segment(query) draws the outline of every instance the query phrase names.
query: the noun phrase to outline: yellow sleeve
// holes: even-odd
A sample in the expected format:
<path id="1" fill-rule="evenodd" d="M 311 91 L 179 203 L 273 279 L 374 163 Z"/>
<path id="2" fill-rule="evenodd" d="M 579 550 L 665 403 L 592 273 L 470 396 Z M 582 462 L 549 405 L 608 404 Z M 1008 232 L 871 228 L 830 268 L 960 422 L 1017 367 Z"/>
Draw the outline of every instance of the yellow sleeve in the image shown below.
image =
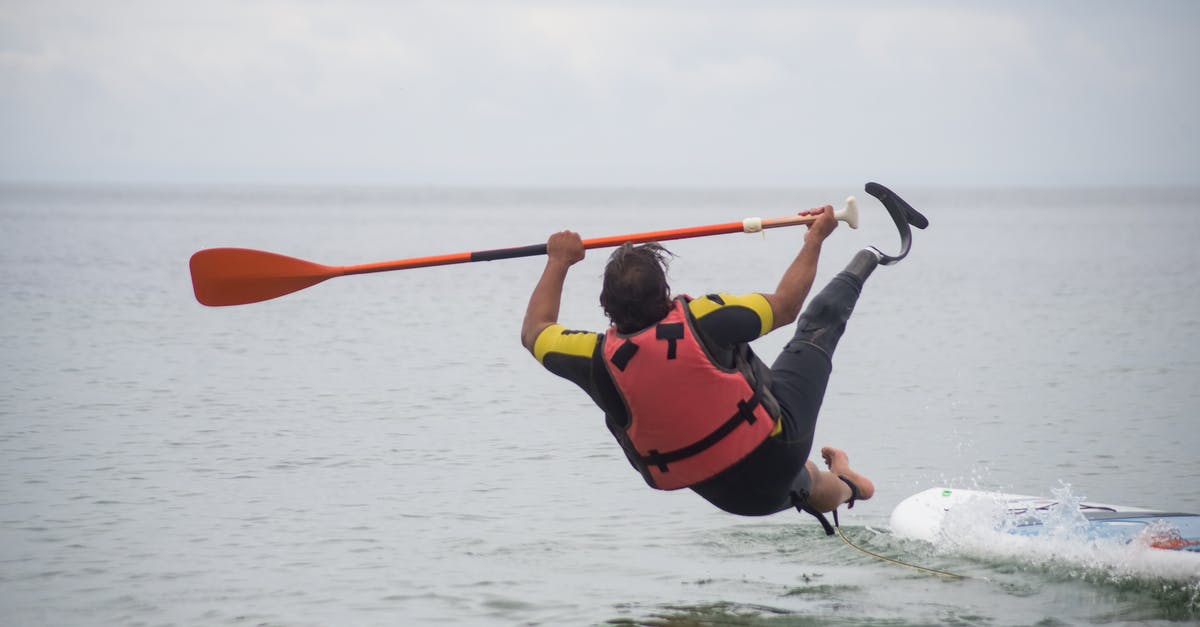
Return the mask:
<path id="1" fill-rule="evenodd" d="M 591 332 L 569 330 L 559 324 L 549 326 L 540 333 L 535 341 L 533 353 L 539 362 L 545 364 L 546 357 L 551 354 L 556 354 L 571 357 L 582 357 L 590 360 L 598 342 L 598 334 Z"/>
<path id="2" fill-rule="evenodd" d="M 752 312 L 757 318 L 759 323 L 758 336 L 765 335 L 774 328 L 773 313 L 770 305 L 765 296 L 758 293 L 735 295 L 722 293 L 707 295 L 690 301 L 689 308 L 694 318 L 699 320 L 715 312 L 729 308 Z"/>

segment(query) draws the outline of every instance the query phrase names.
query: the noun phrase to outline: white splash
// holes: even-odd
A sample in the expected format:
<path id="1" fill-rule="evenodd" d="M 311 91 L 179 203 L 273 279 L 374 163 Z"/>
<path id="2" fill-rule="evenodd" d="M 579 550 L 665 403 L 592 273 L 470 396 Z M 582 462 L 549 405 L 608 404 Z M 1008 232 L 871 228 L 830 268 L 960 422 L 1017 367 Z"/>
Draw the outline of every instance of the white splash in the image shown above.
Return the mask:
<path id="1" fill-rule="evenodd" d="M 1200 553 L 1168 550 L 1153 547 L 1170 541 L 1172 527 L 1164 520 L 1148 527 L 1131 540 L 1095 534 L 1079 509 L 1084 497 L 1072 495 L 1069 485 L 1063 484 L 1043 506 L 1020 511 L 1010 511 L 1003 499 L 983 494 L 973 494 L 956 503 L 941 520 L 934 543 L 941 551 L 963 556 L 990 560 L 1013 561 L 1023 565 L 1059 569 L 1090 576 L 1100 575 L 1112 580 L 1158 578 L 1193 582 L 1200 586 Z M 1039 535 L 1022 535 L 1019 528 L 1030 523 L 1032 518 L 1043 526 Z"/>

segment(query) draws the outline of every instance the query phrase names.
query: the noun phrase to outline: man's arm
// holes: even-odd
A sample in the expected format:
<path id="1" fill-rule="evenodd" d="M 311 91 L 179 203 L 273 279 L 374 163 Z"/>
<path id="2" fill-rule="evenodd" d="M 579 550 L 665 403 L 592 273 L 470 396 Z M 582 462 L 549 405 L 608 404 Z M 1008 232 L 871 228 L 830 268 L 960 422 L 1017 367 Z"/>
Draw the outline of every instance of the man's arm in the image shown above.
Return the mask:
<path id="1" fill-rule="evenodd" d="M 837 220 L 833 216 L 833 206 L 827 206 L 802 212 L 801 215 L 817 215 L 818 219 L 808 227 L 801 250 L 785 272 L 773 294 L 763 294 L 772 308 L 773 329 L 791 324 L 797 317 L 814 281 L 822 244 L 837 226 Z"/>
<path id="2" fill-rule="evenodd" d="M 580 236 L 575 232 L 564 231 L 551 235 L 547 243 L 547 262 L 542 275 L 534 289 L 528 304 L 521 331 L 521 342 L 532 354 L 539 334 L 548 327 L 558 321 L 563 286 L 569 267 L 584 258 L 585 252 Z"/>

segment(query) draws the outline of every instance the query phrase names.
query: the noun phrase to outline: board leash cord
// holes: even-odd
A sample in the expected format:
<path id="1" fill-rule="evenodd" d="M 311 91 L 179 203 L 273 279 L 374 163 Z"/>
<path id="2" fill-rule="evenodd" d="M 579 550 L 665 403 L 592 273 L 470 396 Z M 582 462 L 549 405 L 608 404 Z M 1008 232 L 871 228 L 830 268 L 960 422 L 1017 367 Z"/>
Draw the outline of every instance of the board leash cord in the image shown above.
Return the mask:
<path id="1" fill-rule="evenodd" d="M 921 572 L 954 580 L 968 579 L 968 577 L 950 572 L 946 571 L 914 564 L 879 554 L 864 548 L 856 544 L 847 537 L 841 529 L 836 510 L 833 511 L 834 520 L 834 528 L 841 539 L 849 546 L 867 555 L 889 563 L 913 569 Z"/>

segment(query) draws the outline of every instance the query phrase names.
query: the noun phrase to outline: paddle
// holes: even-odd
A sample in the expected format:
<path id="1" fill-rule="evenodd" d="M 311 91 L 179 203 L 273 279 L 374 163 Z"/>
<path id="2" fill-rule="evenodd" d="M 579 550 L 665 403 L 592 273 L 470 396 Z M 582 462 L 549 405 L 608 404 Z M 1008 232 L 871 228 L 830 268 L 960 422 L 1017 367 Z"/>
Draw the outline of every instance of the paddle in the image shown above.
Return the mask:
<path id="1" fill-rule="evenodd" d="M 190 267 L 195 295 L 199 302 L 208 306 L 224 306 L 246 304 L 272 299 L 306 288 L 334 277 L 433 266 L 541 255 L 546 254 L 546 243 L 529 246 L 441 255 L 348 266 L 329 266 L 269 252 L 242 248 L 217 248 L 201 250 L 191 257 Z M 626 242 L 637 243 L 699 237 L 736 232 L 752 233 L 771 228 L 810 224 L 817 218 L 800 215 L 769 219 L 751 218 L 737 222 L 597 238 L 583 240 L 586 249 L 620 246 Z M 857 228 L 858 212 L 855 198 L 849 197 L 843 209 L 833 212 L 836 218 L 847 223 L 852 228 Z"/>

